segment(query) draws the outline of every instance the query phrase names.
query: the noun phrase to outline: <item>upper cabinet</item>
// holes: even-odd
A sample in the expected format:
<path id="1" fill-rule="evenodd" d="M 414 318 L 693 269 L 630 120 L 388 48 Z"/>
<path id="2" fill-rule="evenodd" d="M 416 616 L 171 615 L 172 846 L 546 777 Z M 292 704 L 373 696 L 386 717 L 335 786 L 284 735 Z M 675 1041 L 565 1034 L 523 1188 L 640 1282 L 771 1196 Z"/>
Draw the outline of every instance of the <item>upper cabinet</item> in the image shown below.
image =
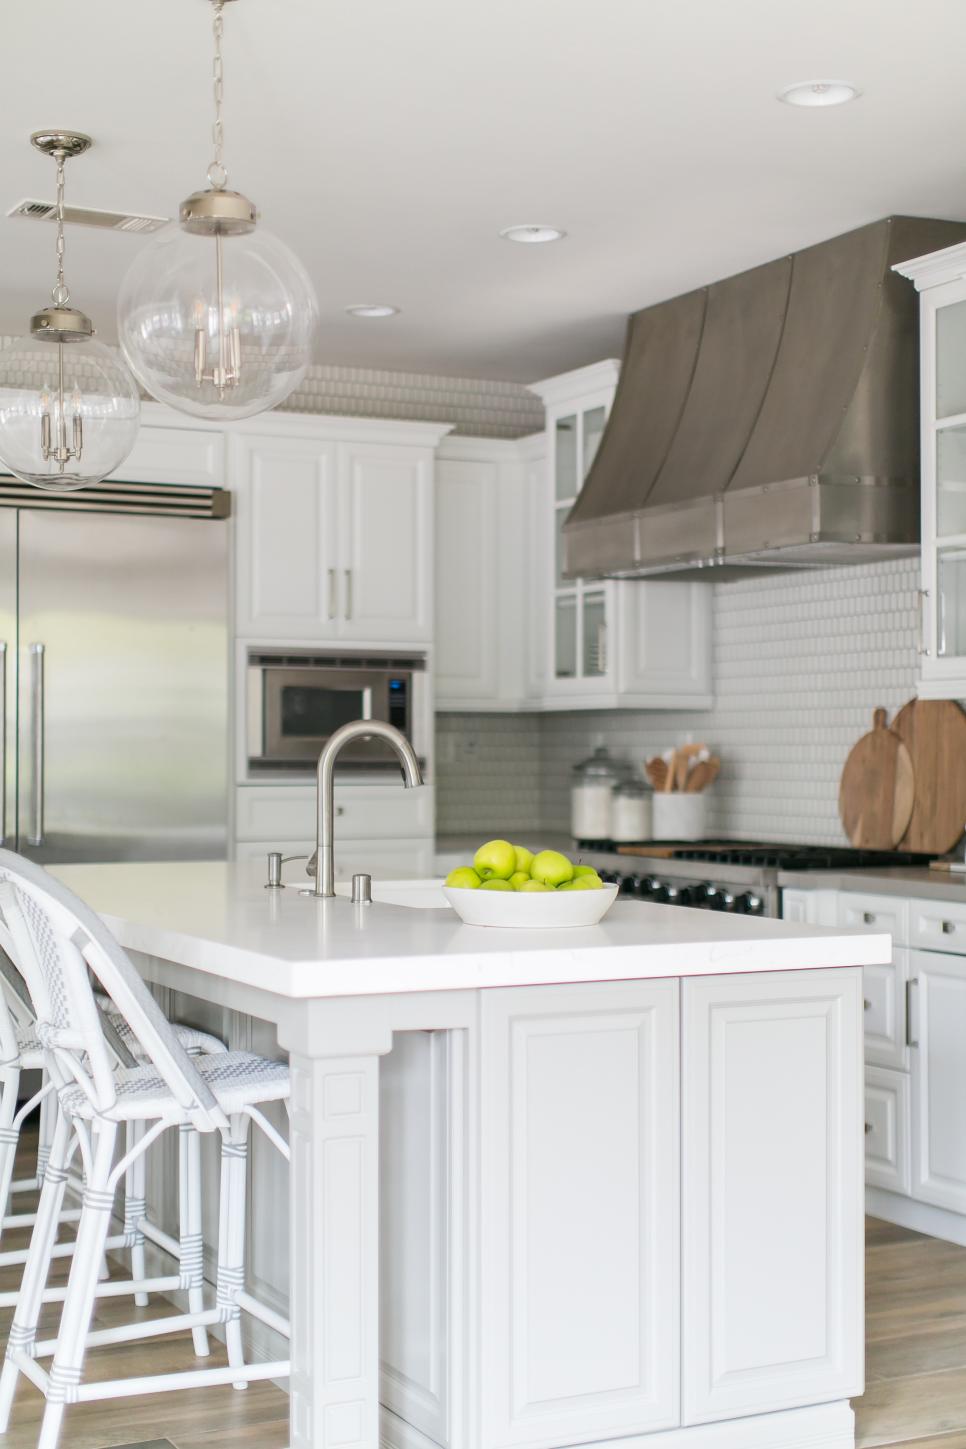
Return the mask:
<path id="1" fill-rule="evenodd" d="M 284 419 L 285 427 L 235 433 L 229 439 L 237 531 L 236 625 L 239 636 L 328 642 L 345 641 L 377 645 L 429 643 L 433 632 L 433 453 L 445 427 L 320 418 L 305 427 L 304 420 Z"/>
<path id="2" fill-rule="evenodd" d="M 896 269 L 913 280 L 921 294 L 921 478 L 922 570 L 920 600 L 920 695 L 929 698 L 961 698 L 966 696 L 966 243 L 900 265 Z"/>
<path id="3" fill-rule="evenodd" d="M 617 361 L 607 361 L 533 385 L 547 407 L 544 475 L 536 482 L 531 519 L 531 691 L 547 709 L 604 708 L 709 708 L 711 703 L 711 588 L 705 584 L 660 581 L 570 580 L 563 575 L 563 526 L 592 466 L 613 400 L 619 369 Z"/>

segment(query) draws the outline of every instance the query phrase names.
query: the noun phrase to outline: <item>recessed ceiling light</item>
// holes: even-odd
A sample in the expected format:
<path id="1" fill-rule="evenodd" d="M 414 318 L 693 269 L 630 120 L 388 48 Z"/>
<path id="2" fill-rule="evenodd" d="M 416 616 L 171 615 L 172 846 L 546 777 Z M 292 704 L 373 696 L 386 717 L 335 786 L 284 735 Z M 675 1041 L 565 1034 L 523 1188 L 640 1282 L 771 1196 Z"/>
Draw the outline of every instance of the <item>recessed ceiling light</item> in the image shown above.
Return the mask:
<path id="1" fill-rule="evenodd" d="M 778 95 L 778 99 L 787 104 L 802 107 L 824 107 L 840 105 L 858 98 L 861 93 L 858 88 L 848 82 L 829 80 L 822 80 L 794 84 L 781 91 Z"/>
<path id="2" fill-rule="evenodd" d="M 552 226 L 541 224 L 525 224 L 508 227 L 500 231 L 500 235 L 503 239 L 524 244 L 536 244 L 554 242 L 562 239 L 567 235 L 564 230 Z"/>
<path id="3" fill-rule="evenodd" d="M 345 310 L 350 315 L 366 319 L 386 318 L 398 314 L 401 309 L 389 304 L 358 304 L 348 306 Z"/>

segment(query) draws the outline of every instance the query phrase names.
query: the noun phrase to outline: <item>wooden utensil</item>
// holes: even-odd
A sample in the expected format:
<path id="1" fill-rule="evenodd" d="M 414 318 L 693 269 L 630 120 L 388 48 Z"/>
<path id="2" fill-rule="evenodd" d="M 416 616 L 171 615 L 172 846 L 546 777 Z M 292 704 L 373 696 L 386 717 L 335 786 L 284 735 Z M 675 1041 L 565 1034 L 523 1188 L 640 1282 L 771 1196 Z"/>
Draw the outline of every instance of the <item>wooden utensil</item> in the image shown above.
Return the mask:
<path id="1" fill-rule="evenodd" d="M 667 762 L 662 757 L 655 757 L 646 762 L 645 769 L 649 782 L 656 791 L 663 791 L 666 785 L 668 770 Z"/>
<path id="2" fill-rule="evenodd" d="M 900 843 L 903 849 L 945 854 L 954 848 L 966 828 L 966 712 L 954 701 L 916 699 L 906 704 L 893 721 L 892 728 L 909 750 L 915 778 L 914 808 Z"/>
<path id="3" fill-rule="evenodd" d="M 663 791 L 668 792 L 672 791 L 675 785 L 675 780 L 677 764 L 677 752 L 673 749 L 667 762 L 667 774 Z"/>
<path id="4" fill-rule="evenodd" d="M 839 812 L 845 832 L 854 846 L 869 849 L 891 849 L 896 847 L 909 826 L 913 813 L 916 785 L 913 760 L 910 751 L 898 733 L 887 727 L 886 709 L 875 708 L 872 731 L 862 737 L 850 752 L 842 773 L 839 794 Z"/>
<path id="5" fill-rule="evenodd" d="M 689 772 L 684 790 L 688 793 L 697 793 L 709 787 L 717 777 L 720 767 L 720 759 L 713 757 L 711 759 L 697 762 Z"/>

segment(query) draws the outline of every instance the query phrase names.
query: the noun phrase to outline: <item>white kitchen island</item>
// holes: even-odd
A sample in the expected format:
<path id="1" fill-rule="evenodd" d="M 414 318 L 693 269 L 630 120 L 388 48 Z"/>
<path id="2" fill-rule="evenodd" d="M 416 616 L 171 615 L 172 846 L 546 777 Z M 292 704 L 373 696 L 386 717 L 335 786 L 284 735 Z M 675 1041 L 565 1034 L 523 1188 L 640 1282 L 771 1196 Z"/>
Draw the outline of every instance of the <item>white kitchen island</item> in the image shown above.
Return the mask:
<path id="1" fill-rule="evenodd" d="M 99 911 L 172 1010 L 223 1030 L 235 1045 L 289 1052 L 293 1076 L 291 1187 L 255 1160 L 249 1271 L 259 1290 L 292 1298 L 291 1449 L 554 1449 L 577 1444 L 618 1449 L 852 1449 L 851 1397 L 862 1391 L 862 966 L 889 960 L 890 938 L 620 901 L 600 926 L 570 932 L 488 931 L 463 926 L 448 909 L 419 908 L 434 896 L 412 882 L 366 907 L 265 889 L 255 864 L 66 866 L 55 873 Z"/>

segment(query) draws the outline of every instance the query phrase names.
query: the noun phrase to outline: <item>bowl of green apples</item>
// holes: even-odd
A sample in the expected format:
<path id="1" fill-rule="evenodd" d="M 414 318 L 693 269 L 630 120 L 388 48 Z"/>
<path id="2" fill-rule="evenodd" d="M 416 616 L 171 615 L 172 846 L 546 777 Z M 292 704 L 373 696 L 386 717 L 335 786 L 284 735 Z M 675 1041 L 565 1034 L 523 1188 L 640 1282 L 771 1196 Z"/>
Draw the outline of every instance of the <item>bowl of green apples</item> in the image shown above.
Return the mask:
<path id="1" fill-rule="evenodd" d="M 574 862 L 557 850 L 536 851 L 499 839 L 486 842 L 476 851 L 472 864 L 451 871 L 444 884 L 443 895 L 465 924 L 512 929 L 530 928 L 551 929 L 596 925 L 611 907 L 618 894 L 617 885 L 605 885 L 594 868 Z"/>

